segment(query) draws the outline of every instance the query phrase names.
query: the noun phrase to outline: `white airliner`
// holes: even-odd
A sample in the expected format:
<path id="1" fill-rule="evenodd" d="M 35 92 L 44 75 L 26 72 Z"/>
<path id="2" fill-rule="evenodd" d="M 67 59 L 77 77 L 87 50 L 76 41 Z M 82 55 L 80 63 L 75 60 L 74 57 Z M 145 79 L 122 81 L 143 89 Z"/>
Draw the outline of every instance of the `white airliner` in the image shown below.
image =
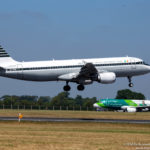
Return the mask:
<path id="1" fill-rule="evenodd" d="M 78 84 L 77 89 L 81 91 L 84 90 L 84 85 L 91 84 L 95 81 L 99 82 L 100 83 L 107 84 L 115 82 L 116 78 L 119 77 L 127 77 L 129 81 L 129 86 L 132 88 L 133 84 L 130 79 L 134 76 L 142 75 L 150 72 L 150 66 L 147 64 L 142 60 L 138 58 L 130 57 L 105 58 L 85 59 L 62 60 L 37 61 L 25 62 L 20 62 L 16 61 L 10 57 L 6 51 L 0 46 L 0 76 L 11 78 L 13 78 L 22 80 L 35 81 L 64 81 L 67 83 L 64 87 L 64 91 L 68 91 L 72 88 L 69 86 L 69 82 L 73 82 Z"/>

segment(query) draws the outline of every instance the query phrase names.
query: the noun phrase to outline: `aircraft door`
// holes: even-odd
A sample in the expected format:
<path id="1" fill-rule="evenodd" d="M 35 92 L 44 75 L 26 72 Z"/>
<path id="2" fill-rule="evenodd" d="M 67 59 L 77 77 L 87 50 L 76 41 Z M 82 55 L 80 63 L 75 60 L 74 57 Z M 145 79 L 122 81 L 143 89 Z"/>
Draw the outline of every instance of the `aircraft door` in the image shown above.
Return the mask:
<path id="1" fill-rule="evenodd" d="M 17 64 L 17 76 L 18 78 L 23 80 L 23 68 L 22 64 Z"/>

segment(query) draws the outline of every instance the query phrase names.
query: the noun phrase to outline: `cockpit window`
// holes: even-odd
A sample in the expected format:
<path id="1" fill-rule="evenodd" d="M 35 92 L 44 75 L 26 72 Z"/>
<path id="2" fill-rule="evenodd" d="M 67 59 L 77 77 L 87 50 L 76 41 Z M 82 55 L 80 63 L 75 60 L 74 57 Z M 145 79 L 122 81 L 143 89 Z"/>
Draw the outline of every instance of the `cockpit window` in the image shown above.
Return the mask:
<path id="1" fill-rule="evenodd" d="M 149 65 L 149 64 L 143 61 L 144 66 L 145 65 Z"/>
<path id="2" fill-rule="evenodd" d="M 138 61 L 140 62 L 136 62 L 136 64 L 143 64 L 143 61 Z"/>

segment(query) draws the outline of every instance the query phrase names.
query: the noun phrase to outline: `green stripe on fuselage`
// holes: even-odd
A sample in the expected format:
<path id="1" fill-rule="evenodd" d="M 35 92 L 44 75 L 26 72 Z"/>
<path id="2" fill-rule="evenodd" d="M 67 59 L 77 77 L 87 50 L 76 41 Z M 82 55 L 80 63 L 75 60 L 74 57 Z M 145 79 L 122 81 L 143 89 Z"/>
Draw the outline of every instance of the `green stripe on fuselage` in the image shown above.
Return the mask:
<path id="1" fill-rule="evenodd" d="M 107 107 L 104 103 L 98 102 L 97 105 L 103 108 Z"/>
<path id="2" fill-rule="evenodd" d="M 126 103 L 130 106 L 134 106 L 134 107 L 138 106 L 136 103 L 131 100 L 125 100 Z"/>
<path id="3" fill-rule="evenodd" d="M 96 104 L 103 108 L 121 108 L 123 106 L 134 106 L 134 107 L 138 106 L 136 103 L 131 100 L 123 99 L 100 99 L 102 100 L 98 100 L 100 101 Z"/>

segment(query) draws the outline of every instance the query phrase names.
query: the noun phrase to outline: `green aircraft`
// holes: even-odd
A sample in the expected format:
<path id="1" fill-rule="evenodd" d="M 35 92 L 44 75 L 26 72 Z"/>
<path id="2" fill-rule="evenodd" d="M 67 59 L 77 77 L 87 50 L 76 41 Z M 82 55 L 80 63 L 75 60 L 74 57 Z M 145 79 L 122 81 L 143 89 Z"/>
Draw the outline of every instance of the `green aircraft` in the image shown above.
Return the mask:
<path id="1" fill-rule="evenodd" d="M 132 112 L 145 111 L 149 111 L 150 109 L 150 100 L 137 100 L 121 99 L 100 99 L 98 102 L 93 104 L 93 107 L 99 109 L 115 110 L 123 110 L 125 113 L 125 111 L 128 112 Z"/>

